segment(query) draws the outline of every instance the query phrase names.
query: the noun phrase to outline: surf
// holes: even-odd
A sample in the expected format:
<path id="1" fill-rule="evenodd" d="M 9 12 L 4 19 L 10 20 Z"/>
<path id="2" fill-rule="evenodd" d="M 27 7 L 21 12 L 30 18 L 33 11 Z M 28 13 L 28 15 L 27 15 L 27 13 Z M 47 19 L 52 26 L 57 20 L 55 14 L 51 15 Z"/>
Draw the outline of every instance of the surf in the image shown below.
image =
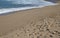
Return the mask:
<path id="1" fill-rule="evenodd" d="M 31 0 L 26 1 L 28 0 L 0 0 L 0 14 L 11 13 L 9 12 L 17 11 L 30 9 L 35 8 L 41 8 L 46 6 L 55 5 L 57 4 L 50 2 L 42 0 L 33 0 L 35 1 Z"/>

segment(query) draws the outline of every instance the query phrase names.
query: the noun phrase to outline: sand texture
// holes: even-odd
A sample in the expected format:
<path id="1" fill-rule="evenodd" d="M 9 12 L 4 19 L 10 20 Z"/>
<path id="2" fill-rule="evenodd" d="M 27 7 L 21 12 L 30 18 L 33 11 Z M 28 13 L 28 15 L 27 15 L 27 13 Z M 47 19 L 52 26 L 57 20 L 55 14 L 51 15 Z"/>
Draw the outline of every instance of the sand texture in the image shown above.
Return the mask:
<path id="1" fill-rule="evenodd" d="M 49 6 L 41 8 L 39 8 L 28 10 L 21 11 L 15 12 L 12 14 L 4 15 L 0 16 L 0 38 L 60 38 L 60 5 L 55 5 L 57 6 Z"/>

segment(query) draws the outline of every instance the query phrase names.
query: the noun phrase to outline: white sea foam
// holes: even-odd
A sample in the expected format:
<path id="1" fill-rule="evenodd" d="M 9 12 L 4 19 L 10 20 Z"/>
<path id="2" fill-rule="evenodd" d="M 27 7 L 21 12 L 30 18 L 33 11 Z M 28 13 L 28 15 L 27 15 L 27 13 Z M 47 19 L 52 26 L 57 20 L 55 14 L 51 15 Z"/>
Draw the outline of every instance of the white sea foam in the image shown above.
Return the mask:
<path id="1" fill-rule="evenodd" d="M 42 0 L 7 0 L 5 1 L 10 1 L 15 4 L 37 4 L 44 1 Z"/>
<path id="2" fill-rule="evenodd" d="M 25 10 L 35 8 L 41 8 L 47 6 L 53 5 L 57 5 L 57 4 L 45 1 L 44 2 L 43 4 L 39 4 L 38 6 L 28 7 L 24 7 L 20 8 L 22 7 L 18 8 L 12 8 L 0 9 L 0 14 L 9 13 L 14 11 Z"/>

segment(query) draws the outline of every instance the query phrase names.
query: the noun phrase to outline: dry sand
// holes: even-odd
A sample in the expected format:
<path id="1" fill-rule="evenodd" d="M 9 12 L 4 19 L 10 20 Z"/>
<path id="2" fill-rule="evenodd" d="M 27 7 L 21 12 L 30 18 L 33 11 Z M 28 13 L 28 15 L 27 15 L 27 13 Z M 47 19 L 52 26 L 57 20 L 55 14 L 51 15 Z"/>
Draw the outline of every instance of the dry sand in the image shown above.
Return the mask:
<path id="1" fill-rule="evenodd" d="M 0 38 L 60 38 L 60 5 L 55 5 L 57 6 L 50 6 L 42 8 L 39 8 L 27 10 L 15 12 L 12 14 L 0 16 Z"/>

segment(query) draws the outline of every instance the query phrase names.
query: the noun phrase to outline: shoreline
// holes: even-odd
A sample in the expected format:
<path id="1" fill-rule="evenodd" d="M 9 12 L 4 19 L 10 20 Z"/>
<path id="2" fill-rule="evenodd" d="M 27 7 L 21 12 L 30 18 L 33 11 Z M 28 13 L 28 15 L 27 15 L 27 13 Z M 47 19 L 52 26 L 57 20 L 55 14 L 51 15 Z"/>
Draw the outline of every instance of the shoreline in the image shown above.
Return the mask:
<path id="1" fill-rule="evenodd" d="M 0 15 L 3 14 L 12 12 L 16 11 L 25 10 L 37 8 L 42 8 L 48 6 L 59 5 L 51 2 L 44 1 L 46 4 L 35 6 L 31 7 L 27 7 L 17 8 L 10 8 L 0 9 Z"/>

